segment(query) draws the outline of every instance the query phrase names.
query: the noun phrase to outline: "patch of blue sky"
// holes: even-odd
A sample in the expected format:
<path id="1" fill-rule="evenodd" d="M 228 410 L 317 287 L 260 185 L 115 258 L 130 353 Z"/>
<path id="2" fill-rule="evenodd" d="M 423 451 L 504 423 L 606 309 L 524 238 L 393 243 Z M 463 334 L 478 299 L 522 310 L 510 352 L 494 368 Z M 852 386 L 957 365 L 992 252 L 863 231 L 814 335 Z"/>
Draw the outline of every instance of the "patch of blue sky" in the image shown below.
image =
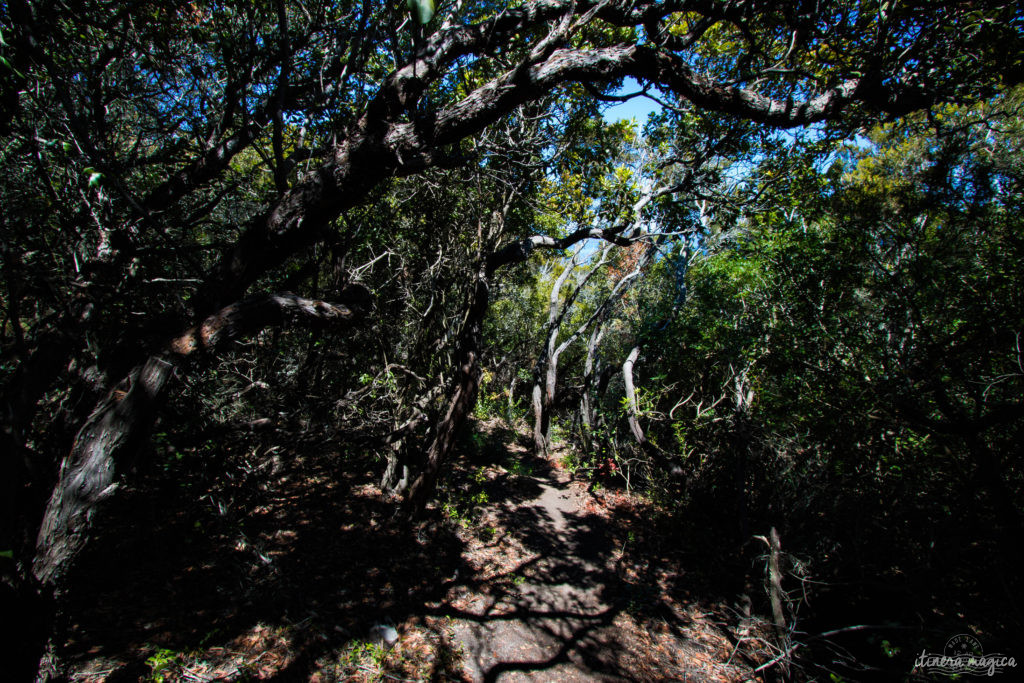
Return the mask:
<path id="1" fill-rule="evenodd" d="M 603 113 L 604 120 L 609 123 L 632 119 L 638 123 L 638 131 L 641 132 L 650 115 L 662 111 L 661 105 L 649 98 L 642 95 L 637 95 L 624 102 L 612 105 L 605 109 Z M 644 88 L 634 79 L 628 76 L 624 81 L 622 87 L 614 94 L 619 97 L 641 92 Z"/>

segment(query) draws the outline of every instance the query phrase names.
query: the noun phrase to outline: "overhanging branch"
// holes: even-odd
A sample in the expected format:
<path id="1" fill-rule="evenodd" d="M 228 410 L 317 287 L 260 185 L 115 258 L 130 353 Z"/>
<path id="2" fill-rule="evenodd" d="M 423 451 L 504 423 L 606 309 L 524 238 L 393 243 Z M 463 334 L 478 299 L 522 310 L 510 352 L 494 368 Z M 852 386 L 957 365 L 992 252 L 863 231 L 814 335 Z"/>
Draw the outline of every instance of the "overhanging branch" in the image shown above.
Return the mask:
<path id="1" fill-rule="evenodd" d="M 369 293 L 365 291 L 365 296 L 357 295 L 362 301 L 352 306 L 305 298 L 289 293 L 274 293 L 255 295 L 229 305 L 209 316 L 202 322 L 173 339 L 167 349 L 174 355 L 188 357 L 200 352 L 209 352 L 223 347 L 228 343 L 253 334 L 266 327 L 284 324 L 290 322 L 309 324 L 330 324 L 351 323 L 365 311 Z"/>

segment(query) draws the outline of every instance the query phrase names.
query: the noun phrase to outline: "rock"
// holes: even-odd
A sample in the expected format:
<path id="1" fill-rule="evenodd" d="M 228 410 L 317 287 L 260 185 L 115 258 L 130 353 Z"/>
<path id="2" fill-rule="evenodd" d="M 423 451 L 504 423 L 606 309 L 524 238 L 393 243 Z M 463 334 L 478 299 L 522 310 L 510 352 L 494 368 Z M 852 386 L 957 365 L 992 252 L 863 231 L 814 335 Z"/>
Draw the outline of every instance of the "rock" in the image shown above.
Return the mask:
<path id="1" fill-rule="evenodd" d="M 390 648 L 398 641 L 399 635 L 396 629 L 390 625 L 378 624 L 371 628 L 369 634 L 369 640 L 376 645 Z"/>

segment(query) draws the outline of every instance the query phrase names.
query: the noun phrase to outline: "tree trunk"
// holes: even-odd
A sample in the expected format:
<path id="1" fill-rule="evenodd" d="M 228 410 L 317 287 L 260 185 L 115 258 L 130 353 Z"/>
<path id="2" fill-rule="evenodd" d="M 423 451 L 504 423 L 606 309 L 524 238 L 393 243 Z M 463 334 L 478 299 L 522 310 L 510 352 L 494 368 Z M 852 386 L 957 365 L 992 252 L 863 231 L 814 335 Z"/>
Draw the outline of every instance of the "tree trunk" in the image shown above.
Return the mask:
<path id="1" fill-rule="evenodd" d="M 411 482 L 411 471 L 409 455 L 407 451 L 406 439 L 404 436 L 388 444 L 387 463 L 381 481 L 381 489 L 394 496 L 405 496 Z"/>
<path id="2" fill-rule="evenodd" d="M 61 466 L 58 482 L 49 501 L 38 536 L 36 556 L 33 563 L 33 573 L 39 585 L 44 608 L 50 610 L 51 631 L 49 644 L 41 662 L 38 680 L 51 680 L 60 676 L 60 652 L 67 635 L 67 625 L 62 606 L 69 571 L 75 559 L 90 541 L 100 507 L 118 488 L 117 477 L 134 458 L 150 429 L 174 366 L 164 358 L 155 355 L 133 370 L 126 380 L 110 391 L 80 431 L 70 453 Z"/>
<path id="3" fill-rule="evenodd" d="M 440 471 L 446 461 L 458 430 L 474 407 L 480 378 L 479 357 L 482 340 L 482 326 L 489 304 L 489 282 L 495 271 L 506 265 L 525 261 L 536 248 L 564 249 L 586 238 L 604 239 L 617 244 L 632 244 L 630 240 L 621 237 L 618 231 L 581 229 L 561 239 L 534 237 L 510 243 L 487 257 L 485 264 L 478 273 L 472 302 L 460 338 L 459 368 L 454 391 L 444 418 L 435 431 L 435 437 L 427 450 L 425 467 L 411 487 L 405 503 L 405 515 L 410 518 L 421 514 L 434 491 Z M 655 250 L 653 246 L 647 251 L 652 257 Z"/>
<path id="4" fill-rule="evenodd" d="M 605 329 L 605 322 L 613 307 L 638 280 L 640 276 L 652 261 L 657 251 L 656 243 L 651 243 L 638 260 L 633 270 L 622 277 L 614 286 L 606 299 L 591 317 L 558 351 L 559 353 L 578 335 L 583 333 L 593 323 L 597 323 L 588 340 L 581 401 L 581 424 L 585 448 L 589 450 L 591 446 L 590 433 L 594 425 L 595 412 L 592 403 L 593 378 L 596 371 L 596 353 Z M 602 394 L 607 384 L 607 377 L 602 376 L 598 382 L 597 395 Z M 639 211 L 643 204 L 638 203 L 634 210 L 639 222 Z"/>
<path id="5" fill-rule="evenodd" d="M 785 653 L 789 651 L 789 636 L 783 603 L 785 594 L 782 588 L 781 551 L 781 542 L 778 530 L 774 526 L 770 528 L 769 545 L 768 582 L 768 590 L 773 616 L 773 622 L 776 638 L 776 643 L 780 650 Z M 784 679 L 789 679 L 789 658 L 785 656 L 780 664 Z"/>
<path id="6" fill-rule="evenodd" d="M 409 469 L 402 452 L 403 444 L 401 441 L 389 446 L 386 467 L 381 479 L 381 490 L 394 495 L 403 495 L 408 485 Z"/>
<path id="7" fill-rule="evenodd" d="M 623 365 L 623 373 L 628 413 L 628 423 L 631 431 L 638 444 L 643 448 L 648 443 L 638 420 L 639 409 L 637 402 L 633 376 L 633 368 L 640 352 L 640 346 L 635 346 L 630 352 Z"/>
<path id="8" fill-rule="evenodd" d="M 62 464 L 58 482 L 50 499 L 38 537 L 36 557 L 33 564 L 34 575 L 43 586 L 56 587 L 62 583 L 71 559 L 81 551 L 88 539 L 96 514 L 96 508 L 117 489 L 115 478 L 125 463 L 134 457 L 151 424 L 175 365 L 162 357 L 154 356 L 132 371 L 127 379 L 110 392 L 80 431 L 71 452 Z"/>
<path id="9" fill-rule="evenodd" d="M 574 296 L 561 307 L 559 306 L 561 289 L 567 279 L 576 267 L 576 259 L 580 252 L 578 250 L 553 283 L 548 302 L 548 318 L 545 327 L 544 347 L 537 361 L 534 371 L 533 404 L 534 416 L 534 450 L 537 455 L 546 456 L 550 442 L 550 413 L 553 403 L 554 381 L 551 376 L 558 371 L 552 365 L 558 361 L 554 356 L 555 346 L 565 312 Z"/>
<path id="10" fill-rule="evenodd" d="M 532 393 L 532 403 L 534 420 L 533 435 L 534 451 L 537 455 L 545 456 L 547 452 L 547 433 L 548 425 L 546 424 L 548 417 L 548 411 L 545 410 L 544 403 L 545 402 L 541 379 L 536 376 L 540 374 L 539 368 L 535 371 L 535 378 Z"/>
<path id="11" fill-rule="evenodd" d="M 614 245 L 609 243 L 601 251 L 598 257 L 582 280 L 578 282 L 570 295 L 561 306 L 560 310 L 556 309 L 559 291 L 568 273 L 574 271 L 576 260 L 575 255 L 553 288 L 549 311 L 548 332 L 545 349 L 539 361 L 535 376 L 534 400 L 535 422 L 534 440 L 536 453 L 546 455 L 551 443 L 550 425 L 557 387 L 558 362 L 561 354 L 585 332 L 595 321 L 599 321 L 616 298 L 617 286 L 598 310 L 564 340 L 556 346 L 561 327 L 573 304 L 589 281 L 607 261 L 607 257 Z M 539 391 L 542 384 L 543 390 Z"/>
<path id="12" fill-rule="evenodd" d="M 551 356 L 548 362 L 545 375 L 544 401 L 543 404 L 544 412 L 541 427 L 546 449 L 550 449 L 552 441 L 551 438 L 551 415 L 555 400 L 557 376 L 558 364 L 560 354 L 558 350 Z"/>
<path id="13" fill-rule="evenodd" d="M 589 450 L 590 431 L 594 424 L 594 407 L 593 400 L 591 395 L 594 383 L 594 376 L 597 369 L 596 362 L 596 352 L 604 333 L 605 328 L 603 323 L 599 323 L 592 332 L 588 341 L 584 369 L 580 411 L 581 415 L 581 422 L 584 435 L 586 451 Z"/>
<path id="14" fill-rule="evenodd" d="M 66 619 L 62 604 L 69 574 L 75 559 L 90 541 L 101 506 L 118 488 L 118 479 L 132 463 L 148 435 L 177 360 L 221 348 L 234 340 L 290 318 L 316 322 L 351 321 L 357 313 L 347 307 L 306 299 L 290 294 L 268 294 L 251 297 L 226 307 L 170 341 L 164 353 L 152 356 L 131 371 L 99 404 L 79 432 L 69 454 L 62 462 L 57 483 L 49 500 L 38 535 L 32 572 L 39 588 L 41 608 L 46 610 L 51 624 L 50 641 L 40 663 L 39 680 L 51 680 L 60 676 L 59 655 L 66 637 Z"/>
<path id="15" fill-rule="evenodd" d="M 482 267 L 478 273 L 473 296 L 460 338 L 459 365 L 454 388 L 445 416 L 434 431 L 434 437 L 426 452 L 426 461 L 423 469 L 410 488 L 405 503 L 405 517 L 412 518 L 421 515 L 434 492 L 440 472 L 447 461 L 459 430 L 475 406 L 481 373 L 479 362 L 483 321 L 489 306 L 489 290 L 490 268 Z"/>
<path id="16" fill-rule="evenodd" d="M 640 346 L 635 346 L 628 355 L 623 365 L 623 374 L 627 407 L 627 419 L 632 435 L 643 453 L 655 464 L 671 475 L 677 477 L 682 474 L 682 470 L 678 463 L 673 461 L 669 454 L 646 438 L 645 432 L 639 422 L 639 408 L 633 376 L 633 370 L 640 353 Z"/>
<path id="17" fill-rule="evenodd" d="M 36 415 L 39 401 L 57 380 L 68 365 L 68 360 L 83 342 L 85 331 L 92 322 L 94 309 L 90 303 L 76 302 L 74 309 L 62 318 L 60 331 L 47 335 L 38 341 L 35 351 L 21 362 L 4 387 L 0 399 L 0 498 L 0 545 L 12 549 L 20 564 L 30 567 L 39 522 L 46 499 L 45 493 L 53 483 L 55 464 L 41 459 L 25 447 L 26 434 Z M 27 570 L 21 579 L 29 580 L 31 572 Z"/>
<path id="18" fill-rule="evenodd" d="M 551 415 L 555 397 L 557 374 L 558 354 L 554 353 L 546 357 L 542 374 L 539 367 L 537 374 L 543 376 L 535 378 L 533 392 L 534 424 L 534 450 L 538 455 L 546 456 L 551 445 Z"/>
<path id="19" fill-rule="evenodd" d="M 513 423 L 515 404 L 516 406 L 515 397 L 515 391 L 518 380 L 517 376 L 513 374 L 508 391 L 507 412 L 507 416 L 509 423 Z"/>

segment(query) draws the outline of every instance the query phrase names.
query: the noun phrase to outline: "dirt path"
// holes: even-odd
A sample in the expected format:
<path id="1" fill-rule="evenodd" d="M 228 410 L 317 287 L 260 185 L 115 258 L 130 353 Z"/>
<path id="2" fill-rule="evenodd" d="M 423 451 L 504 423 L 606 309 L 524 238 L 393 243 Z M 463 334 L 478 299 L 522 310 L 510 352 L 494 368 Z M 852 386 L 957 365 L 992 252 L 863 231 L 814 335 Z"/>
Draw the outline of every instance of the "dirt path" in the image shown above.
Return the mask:
<path id="1" fill-rule="evenodd" d="M 524 561 L 507 567 L 507 573 L 470 598 L 463 613 L 455 620 L 454 631 L 463 653 L 466 674 L 474 681 L 509 680 L 593 680 L 597 671 L 609 668 L 605 659 L 614 646 L 607 631 L 613 613 L 606 594 L 606 583 L 610 580 L 612 544 L 609 536 L 582 519 L 576 494 L 571 492 L 565 479 L 533 477 L 516 483 L 521 487 L 536 492 L 534 498 L 502 501 L 499 514 L 525 552 Z"/>
<path id="2" fill-rule="evenodd" d="M 110 513 L 112 534 L 87 561 L 68 652 L 75 682 L 158 679 L 171 683 L 222 680 L 308 681 L 312 683 L 404 681 L 751 681 L 751 664 L 737 650 L 731 606 L 696 589 L 686 567 L 692 560 L 668 546 L 653 524 L 650 503 L 617 490 L 594 494 L 551 461 L 532 457 L 512 430 L 501 424 L 477 423 L 439 495 L 437 513 L 412 530 L 394 521 L 394 507 L 376 485 L 377 463 L 366 461 L 364 471 L 342 460 L 332 449 L 295 448 L 293 457 L 260 458 L 243 440 L 218 483 L 164 480 L 174 487 L 141 489 Z M 377 640 L 381 627 L 399 636 L 388 648 Z M 183 489 L 195 504 L 180 503 Z"/>
<path id="3" fill-rule="evenodd" d="M 564 471 L 549 461 L 534 459 L 520 446 L 508 445 L 509 457 L 532 468 L 531 476 L 497 475 L 487 489 L 492 503 L 482 523 L 467 532 L 467 564 L 478 569 L 450 593 L 447 602 L 455 642 L 460 646 L 465 678 L 475 681 L 745 680 L 746 672 L 722 661 L 728 653 L 724 640 L 696 616 L 668 609 L 656 627 L 636 614 L 639 603 L 660 600 L 656 590 L 632 581 L 622 565 L 624 534 L 617 518 L 597 511 L 592 497 Z"/>

